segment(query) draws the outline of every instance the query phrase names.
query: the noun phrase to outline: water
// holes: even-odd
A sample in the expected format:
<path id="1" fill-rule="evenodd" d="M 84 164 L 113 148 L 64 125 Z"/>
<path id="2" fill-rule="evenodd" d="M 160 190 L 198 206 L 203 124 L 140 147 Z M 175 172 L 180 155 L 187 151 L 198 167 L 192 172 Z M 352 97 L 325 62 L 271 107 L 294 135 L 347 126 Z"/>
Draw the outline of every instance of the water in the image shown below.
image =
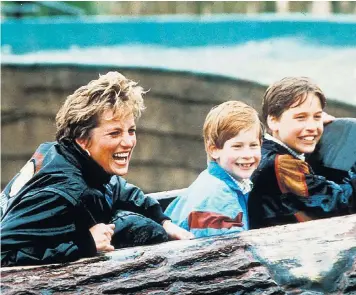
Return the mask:
<path id="1" fill-rule="evenodd" d="M 312 43 L 306 40 L 295 38 L 277 38 L 259 41 L 252 41 L 232 46 L 214 46 L 175 48 L 135 44 L 122 46 L 100 47 L 85 48 L 73 47 L 69 50 L 42 51 L 20 55 L 14 55 L 9 48 L 3 48 L 2 57 L 2 63 L 21 63 L 30 64 L 34 63 L 99 65 L 118 66 L 134 66 L 159 68 L 217 74 L 254 81 L 267 85 L 286 76 L 307 76 L 313 79 L 321 88 L 328 98 L 351 104 L 356 106 L 356 47 L 333 47 Z"/>

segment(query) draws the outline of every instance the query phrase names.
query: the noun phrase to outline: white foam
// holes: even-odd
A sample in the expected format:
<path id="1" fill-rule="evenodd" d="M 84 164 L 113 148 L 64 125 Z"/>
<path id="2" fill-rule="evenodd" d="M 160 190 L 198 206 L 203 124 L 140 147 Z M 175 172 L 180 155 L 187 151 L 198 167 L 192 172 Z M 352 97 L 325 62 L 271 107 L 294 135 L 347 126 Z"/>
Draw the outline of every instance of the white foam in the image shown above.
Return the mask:
<path id="1" fill-rule="evenodd" d="M 267 85 L 286 76 L 307 76 L 312 78 L 321 88 L 329 99 L 333 99 L 356 105 L 356 47 L 338 47 L 324 46 L 295 38 L 276 38 L 260 41 L 252 41 L 237 45 L 175 48 L 169 48 L 160 46 L 138 45 L 133 44 L 121 46 L 84 48 L 74 47 L 69 50 L 43 51 L 21 55 L 13 55 L 8 48 L 2 52 L 2 61 L 10 63 L 45 63 L 54 64 L 69 63 L 90 65 L 94 64 L 120 66 L 135 66 L 172 69 L 217 74 L 254 81 Z"/>

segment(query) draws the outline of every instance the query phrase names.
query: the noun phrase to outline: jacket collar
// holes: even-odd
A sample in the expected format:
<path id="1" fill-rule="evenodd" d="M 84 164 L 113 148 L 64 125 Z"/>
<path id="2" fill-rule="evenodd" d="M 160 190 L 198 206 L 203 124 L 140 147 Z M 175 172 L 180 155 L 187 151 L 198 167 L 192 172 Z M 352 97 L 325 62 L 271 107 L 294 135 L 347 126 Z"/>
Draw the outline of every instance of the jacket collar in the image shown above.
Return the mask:
<path id="1" fill-rule="evenodd" d="M 63 154 L 67 159 L 70 162 L 80 170 L 83 176 L 87 181 L 95 186 L 99 186 L 109 182 L 112 175 L 109 174 L 95 161 L 74 141 L 74 140 L 64 139 L 59 142 L 60 148 Z"/>
<path id="2" fill-rule="evenodd" d="M 249 179 L 237 180 L 233 177 L 221 167 L 218 163 L 214 161 L 210 161 L 208 164 L 208 172 L 212 175 L 222 180 L 228 184 L 228 186 L 235 190 L 240 190 L 244 194 L 249 192 L 252 188 L 252 183 Z"/>
<path id="3" fill-rule="evenodd" d="M 305 155 L 296 152 L 285 144 L 276 138 L 272 136 L 271 135 L 266 133 L 264 136 L 265 139 L 268 140 L 275 142 L 277 144 L 282 147 L 286 150 L 292 155 L 296 158 L 301 160 L 304 161 L 305 161 Z"/>

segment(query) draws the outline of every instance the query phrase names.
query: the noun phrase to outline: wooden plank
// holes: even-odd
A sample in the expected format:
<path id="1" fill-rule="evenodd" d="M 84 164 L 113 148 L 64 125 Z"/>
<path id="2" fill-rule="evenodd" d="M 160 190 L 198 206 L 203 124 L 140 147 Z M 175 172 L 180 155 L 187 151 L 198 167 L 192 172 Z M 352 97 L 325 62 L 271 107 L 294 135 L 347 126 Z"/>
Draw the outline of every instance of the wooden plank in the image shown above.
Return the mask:
<path id="1" fill-rule="evenodd" d="M 311 294 L 315 295 L 328 294 L 355 294 L 356 286 L 355 276 L 356 238 L 356 215 L 340 217 L 249 231 L 241 233 L 184 241 L 172 241 L 158 245 L 137 247 L 118 250 L 107 254 L 70 263 L 32 267 L 24 267 L 2 268 L 1 294 L 147 294 L 151 295 L 166 294 L 232 294 L 255 295 Z"/>

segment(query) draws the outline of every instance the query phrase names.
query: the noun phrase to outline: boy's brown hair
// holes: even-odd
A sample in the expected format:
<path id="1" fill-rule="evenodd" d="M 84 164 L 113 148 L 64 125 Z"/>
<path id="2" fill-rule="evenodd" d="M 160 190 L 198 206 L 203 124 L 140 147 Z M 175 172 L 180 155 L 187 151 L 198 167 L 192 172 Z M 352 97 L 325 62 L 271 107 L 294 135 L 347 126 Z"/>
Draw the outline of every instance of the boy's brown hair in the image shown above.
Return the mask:
<path id="1" fill-rule="evenodd" d="M 267 119 L 268 116 L 272 116 L 278 118 L 288 109 L 293 105 L 296 107 L 303 103 L 306 100 L 308 93 L 312 93 L 319 97 L 321 104 L 322 108 L 324 108 L 326 104 L 326 98 L 324 94 L 320 88 L 309 78 L 305 77 L 286 77 L 269 86 L 264 95 L 262 105 L 262 121 L 268 128 Z"/>
<path id="2" fill-rule="evenodd" d="M 213 107 L 206 117 L 203 129 L 205 148 L 208 158 L 208 160 L 212 160 L 209 150 L 209 147 L 214 146 L 219 149 L 222 149 L 226 141 L 237 135 L 242 130 L 250 129 L 257 124 L 260 128 L 259 138 L 261 142 L 263 132 L 261 123 L 256 110 L 250 106 L 240 101 L 227 101 L 217 106 Z"/>

